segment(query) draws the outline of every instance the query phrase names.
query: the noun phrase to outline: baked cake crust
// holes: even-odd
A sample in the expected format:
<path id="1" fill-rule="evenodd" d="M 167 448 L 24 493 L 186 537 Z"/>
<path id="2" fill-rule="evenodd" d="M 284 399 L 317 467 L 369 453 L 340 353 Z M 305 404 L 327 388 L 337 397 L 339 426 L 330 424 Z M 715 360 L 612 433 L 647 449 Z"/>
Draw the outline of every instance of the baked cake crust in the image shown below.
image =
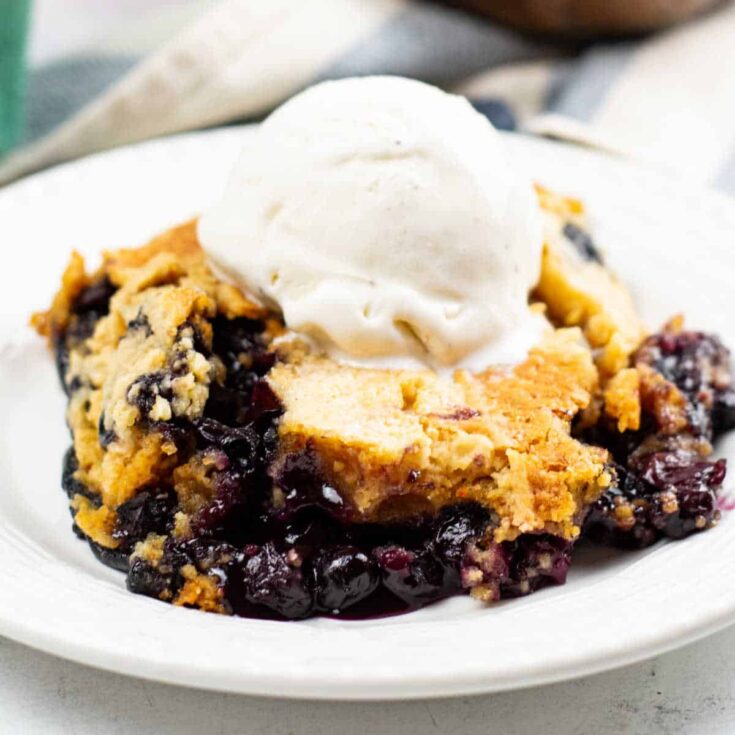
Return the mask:
<path id="1" fill-rule="evenodd" d="M 581 443 L 570 437 L 572 421 L 579 411 L 587 407 L 597 386 L 597 371 L 577 329 L 563 329 L 550 334 L 521 365 L 511 370 L 498 369 L 475 375 L 462 371 L 447 379 L 428 372 L 354 369 L 319 358 L 308 358 L 298 364 L 281 363 L 266 378 L 285 408 L 279 427 L 281 458 L 305 451 L 307 447 L 319 456 L 325 476 L 349 502 L 355 521 L 388 522 L 412 513 L 434 513 L 442 507 L 465 501 L 476 501 L 498 516 L 495 541 L 513 540 L 521 533 L 545 531 L 568 539 L 578 536 L 582 511 L 610 482 L 605 470 L 607 451 Z M 277 478 L 280 460 L 275 460 L 273 471 Z"/>

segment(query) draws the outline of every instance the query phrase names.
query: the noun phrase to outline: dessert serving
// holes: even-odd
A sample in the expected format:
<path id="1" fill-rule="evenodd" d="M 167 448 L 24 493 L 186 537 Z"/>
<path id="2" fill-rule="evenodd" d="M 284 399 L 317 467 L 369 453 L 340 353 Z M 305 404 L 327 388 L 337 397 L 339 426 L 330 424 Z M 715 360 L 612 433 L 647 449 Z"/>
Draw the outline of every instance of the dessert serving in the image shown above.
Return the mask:
<path id="1" fill-rule="evenodd" d="M 296 619 L 318 614 L 351 617 L 408 611 L 460 592 L 489 603 L 564 582 L 577 544 L 584 540 L 635 549 L 712 528 L 718 521 L 717 493 L 725 478 L 725 462 L 712 457 L 715 436 L 735 426 L 735 394 L 727 350 L 715 336 L 686 329 L 681 316 L 649 334 L 625 288 L 605 265 L 578 200 L 529 183 L 491 125 L 464 100 L 411 80 L 366 78 L 320 84 L 289 101 L 262 124 L 236 167 L 222 199 L 197 220 L 174 227 L 142 247 L 106 252 L 98 269 L 88 273 L 80 256 L 73 254 L 51 307 L 32 320 L 53 347 L 67 402 L 72 441 L 61 472 L 76 531 L 101 561 L 125 572 L 129 590 L 177 605 L 246 616 Z"/>

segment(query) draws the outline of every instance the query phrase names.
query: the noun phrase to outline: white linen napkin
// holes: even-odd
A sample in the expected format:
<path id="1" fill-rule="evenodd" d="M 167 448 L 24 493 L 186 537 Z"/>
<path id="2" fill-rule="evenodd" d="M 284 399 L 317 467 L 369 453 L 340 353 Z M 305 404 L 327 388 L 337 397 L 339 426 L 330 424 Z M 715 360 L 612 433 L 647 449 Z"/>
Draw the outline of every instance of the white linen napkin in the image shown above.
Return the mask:
<path id="1" fill-rule="evenodd" d="M 546 45 L 455 10 L 408 0 L 229 0 L 205 3 L 179 0 L 151 4 L 138 0 L 84 0 L 76 17 L 65 0 L 38 0 L 29 81 L 27 143 L 0 161 L 0 183 L 65 160 L 126 143 L 175 132 L 258 118 L 300 89 L 322 79 L 361 74 L 394 73 L 421 78 L 465 94 L 492 118 L 499 110 L 522 130 L 605 148 L 680 175 L 735 192 L 735 6 L 731 4 L 694 22 L 641 41 L 592 46 L 582 53 Z M 81 42 L 74 48 L 53 45 L 73 28 Z"/>

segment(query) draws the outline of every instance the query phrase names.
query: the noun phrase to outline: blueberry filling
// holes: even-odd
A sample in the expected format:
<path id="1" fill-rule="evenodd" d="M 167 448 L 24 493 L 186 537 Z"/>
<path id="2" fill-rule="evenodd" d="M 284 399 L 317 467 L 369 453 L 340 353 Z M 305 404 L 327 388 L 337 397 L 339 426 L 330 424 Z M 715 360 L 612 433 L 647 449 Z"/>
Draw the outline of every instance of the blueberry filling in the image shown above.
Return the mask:
<path id="1" fill-rule="evenodd" d="M 171 530 L 173 516 L 173 512 L 177 504 L 175 492 L 167 488 L 156 488 L 139 492 L 130 500 L 119 506 L 117 510 L 117 522 L 113 537 L 117 539 L 123 548 L 132 551 L 132 546 L 140 540 L 146 538 L 150 533 L 163 534 Z"/>
<path id="2" fill-rule="evenodd" d="M 205 411 L 206 415 L 227 424 L 242 424 L 254 418 L 252 414 L 254 410 L 272 413 L 280 409 L 269 396 L 253 396 L 259 385 L 262 391 L 265 384 L 260 380 L 274 364 L 274 356 L 267 351 L 262 335 L 265 325 L 261 321 L 242 318 L 227 320 L 222 317 L 217 317 L 212 321 L 213 333 L 212 352 L 220 357 L 226 369 L 226 377 L 223 384 L 215 383 L 210 389 L 210 395 Z"/>
<path id="3" fill-rule="evenodd" d="M 692 431 L 711 439 L 718 434 L 735 427 L 735 387 L 732 382 L 730 371 L 730 353 L 717 337 L 699 332 L 665 332 L 648 338 L 638 350 L 637 359 L 649 365 L 678 387 L 690 401 L 690 421 Z"/>
<path id="4" fill-rule="evenodd" d="M 349 510 L 339 492 L 324 479 L 318 456 L 311 446 L 307 446 L 302 452 L 288 455 L 285 462 L 274 479 L 276 484 L 284 493 L 284 506 L 282 512 L 284 516 L 292 515 L 303 508 L 320 507 L 332 515 L 346 521 L 348 520 Z"/>
<path id="5" fill-rule="evenodd" d="M 104 448 L 107 448 L 116 438 L 115 431 L 106 429 L 105 424 L 105 416 L 102 412 L 98 425 L 98 433 L 100 445 Z"/>
<path id="6" fill-rule="evenodd" d="M 150 323 L 147 316 L 141 308 L 134 319 L 128 322 L 127 329 L 130 332 L 137 331 L 141 331 L 145 337 L 151 336 L 153 333 Z"/>
<path id="7" fill-rule="evenodd" d="M 127 399 L 129 403 L 137 407 L 143 417 L 148 417 L 159 397 L 168 401 L 174 397 L 171 383 L 172 377 L 170 372 L 163 370 L 153 372 L 144 374 L 137 378 L 128 388 Z"/>
<path id="8" fill-rule="evenodd" d="M 609 489 L 591 507 L 584 526 L 584 535 L 596 541 L 629 548 L 643 548 L 662 537 L 681 538 L 711 527 L 718 522 L 717 493 L 724 481 L 726 469 L 724 460 L 713 461 L 702 456 L 701 443 L 712 441 L 718 434 L 735 426 L 735 419 L 729 407 L 735 404 L 735 392 L 730 375 L 729 352 L 716 337 L 697 332 L 664 332 L 646 339 L 633 358 L 634 363 L 650 366 L 676 386 L 686 399 L 687 425 L 672 431 L 667 425 L 666 417 L 653 411 L 644 412 L 641 430 L 619 433 L 603 420 L 585 434 L 588 440 L 609 448 L 615 460 L 611 470 L 613 480 Z"/>
<path id="9" fill-rule="evenodd" d="M 91 284 L 83 290 L 76 298 L 69 317 L 69 321 L 62 333 L 53 335 L 55 350 L 57 371 L 64 391 L 69 395 L 81 386 L 77 378 L 73 379 L 67 386 L 67 379 L 70 351 L 76 348 L 92 335 L 97 322 L 109 312 L 109 301 L 116 289 L 112 283 L 105 277 Z"/>
<path id="10" fill-rule="evenodd" d="M 216 569 L 224 582 L 226 609 L 247 616 L 294 620 L 316 614 L 338 615 L 364 609 L 372 613 L 409 611 L 479 584 L 474 574 L 479 557 L 467 551 L 467 526 L 479 522 L 476 532 L 490 527 L 490 517 L 478 506 L 467 504 L 445 509 L 433 523 L 423 520 L 419 531 L 402 527 L 354 530 L 348 527 L 326 529 L 313 517 L 302 520 L 300 532 L 294 535 L 294 525 L 260 519 L 271 540 L 237 546 L 218 539 L 200 538 L 179 543 L 170 538 L 165 542 L 163 556 L 155 568 L 143 559 L 134 559 L 128 575 L 128 587 L 133 591 L 155 597 L 174 597 L 182 585 L 181 567 L 192 563 L 202 573 Z M 548 584 L 563 584 L 569 563 L 570 544 L 554 537 L 527 535 L 514 542 L 492 545 L 500 564 L 484 564 L 482 583 L 493 585 L 501 597 L 521 596 Z M 410 548 L 401 544 L 377 545 L 386 533 L 404 542 L 412 540 Z M 441 550 L 437 544 L 437 537 L 445 536 Z"/>
<path id="11" fill-rule="evenodd" d="M 94 502 L 99 502 L 99 497 L 90 492 L 83 483 L 76 479 L 75 474 L 78 469 L 78 462 L 72 446 L 65 453 L 62 462 L 62 478 L 61 482 L 62 488 L 70 500 L 76 495 L 81 495 Z"/>

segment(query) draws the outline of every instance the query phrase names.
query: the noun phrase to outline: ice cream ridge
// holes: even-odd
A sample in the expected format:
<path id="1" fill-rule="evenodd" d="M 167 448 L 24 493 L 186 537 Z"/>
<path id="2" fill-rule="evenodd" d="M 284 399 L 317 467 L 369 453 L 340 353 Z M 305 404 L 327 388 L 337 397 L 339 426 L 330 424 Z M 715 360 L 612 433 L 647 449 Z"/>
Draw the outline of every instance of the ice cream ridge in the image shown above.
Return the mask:
<path id="1" fill-rule="evenodd" d="M 520 362 L 546 327 L 546 321 L 528 308 L 528 292 L 538 280 L 542 246 L 542 221 L 532 184 L 509 156 L 499 132 L 464 99 L 417 81 L 394 77 L 365 77 L 322 83 L 303 92 L 272 113 L 252 136 L 231 176 L 222 198 L 199 221 L 199 238 L 216 266 L 250 294 L 282 313 L 286 324 L 333 359 L 358 365 L 390 368 L 481 369 L 489 364 Z"/>

